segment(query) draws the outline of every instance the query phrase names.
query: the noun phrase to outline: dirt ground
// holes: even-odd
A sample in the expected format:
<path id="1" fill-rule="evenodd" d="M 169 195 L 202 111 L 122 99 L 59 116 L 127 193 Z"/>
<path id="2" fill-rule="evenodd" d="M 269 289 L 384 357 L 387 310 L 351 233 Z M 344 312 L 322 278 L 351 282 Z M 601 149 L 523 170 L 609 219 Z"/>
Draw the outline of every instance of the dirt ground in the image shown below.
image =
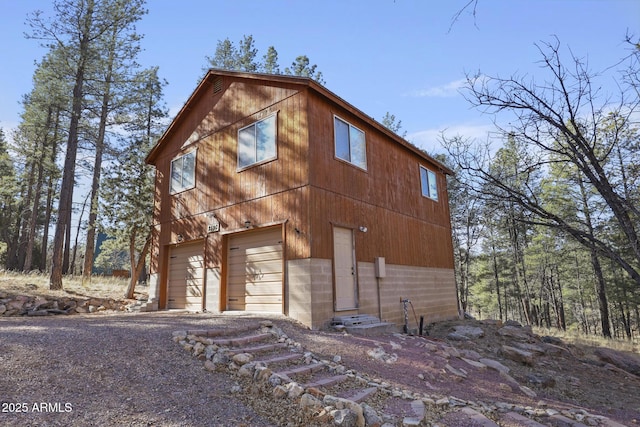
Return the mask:
<path id="1" fill-rule="evenodd" d="M 498 334 L 500 326 L 494 322 L 483 322 L 470 320 L 437 323 L 430 326 L 428 336 L 421 337 L 398 334 L 366 337 L 332 332 L 309 332 L 296 328 L 290 328 L 287 333 L 309 350 L 328 356 L 339 354 L 346 366 L 357 366 L 358 370 L 382 379 L 406 389 L 435 395 L 451 396 L 470 401 L 481 401 L 486 403 L 503 402 L 535 407 L 543 403 L 556 409 L 583 408 L 593 414 L 598 414 L 627 425 L 640 425 L 640 377 L 607 364 L 596 355 L 597 347 L 557 343 L 558 352 L 537 356 L 533 364 L 528 365 L 503 358 L 499 355 L 502 345 L 513 345 L 514 339 Z M 452 375 L 445 369 L 446 365 L 469 372 L 468 366 L 458 358 L 447 358 L 427 350 L 432 343 L 446 343 L 460 350 L 472 350 L 484 357 L 496 360 L 511 369 L 509 375 L 522 385 L 529 387 L 538 395 L 532 398 L 505 385 L 506 381 L 494 370 L 475 371 L 464 378 Z M 447 337 L 456 325 L 479 326 L 484 332 L 484 336 L 466 341 L 451 341 Z M 368 351 L 380 348 L 397 357 L 394 363 L 384 363 L 369 356 Z M 629 353 L 633 357 L 640 361 L 638 354 Z M 541 339 L 534 334 L 531 341 Z M 539 383 L 532 378 L 543 380 Z"/>
<path id="2" fill-rule="evenodd" d="M 471 320 L 445 322 L 429 325 L 427 337 L 391 333 L 377 336 L 359 336 L 333 331 L 311 331 L 288 319 L 278 318 L 277 323 L 290 337 L 315 354 L 330 359 L 339 354 L 345 366 L 405 389 L 433 395 L 487 403 L 504 402 L 527 406 L 547 405 L 554 408 L 582 408 L 593 414 L 599 414 L 626 425 L 640 425 L 640 376 L 608 364 L 597 355 L 598 347 L 554 341 L 557 351 L 537 355 L 530 365 L 503 358 L 500 351 L 503 345 L 513 345 L 514 338 L 498 334 L 501 324 Z M 33 392 L 41 400 L 77 390 L 76 380 L 82 380 L 84 392 L 88 383 L 94 383 L 96 372 L 90 361 L 96 359 L 101 370 L 123 354 L 137 359 L 159 354 L 174 359 L 165 363 L 187 365 L 193 382 L 199 385 L 199 362 L 183 360 L 189 354 L 182 353 L 171 339 L 171 329 L 189 327 L 233 323 L 231 316 L 189 315 L 183 320 L 174 313 L 168 318 L 145 314 L 118 315 L 114 320 L 117 342 L 110 340 L 111 332 L 95 337 L 85 336 L 85 331 L 104 315 L 104 320 L 116 314 L 97 313 L 92 315 L 65 315 L 30 318 L 23 316 L 12 319 L 0 316 L 6 335 L 0 356 L 4 369 L 0 384 L 7 394 L 19 400 Z M 535 391 L 536 397 L 530 397 L 509 385 L 498 372 L 490 369 L 473 371 L 460 357 L 450 357 L 432 349 L 443 343 L 461 352 L 476 352 L 478 356 L 495 360 L 510 368 L 510 376 L 518 383 Z M 53 381 L 46 362 L 65 360 L 65 367 L 75 357 L 86 370 L 75 376 L 57 368 L 58 376 Z M 449 335 L 459 324 L 483 329 L 483 336 L 462 341 L 450 339 Z M 135 416 L 131 416 L 132 425 L 149 421 L 161 426 L 164 417 L 157 412 L 150 419 L 137 413 L 145 411 L 143 403 L 137 407 Z M 179 399 L 181 387 L 179 376 L 158 380 L 159 401 L 168 382 L 175 381 L 175 390 L 169 401 Z M 249 406 L 234 411 L 250 423 L 267 424 Z M 230 386 L 229 379 L 219 378 L 220 388 L 214 396 L 223 400 Z M 47 331 L 74 332 L 67 339 L 51 336 Z M 378 351 L 394 357 L 390 362 L 370 356 Z M 153 372 L 147 376 L 141 370 L 142 385 L 152 383 Z M 145 386 L 142 400 L 157 401 Z M 542 337 L 533 335 L 530 340 L 532 345 L 539 345 Z M 102 376 L 94 385 L 106 393 Z M 214 414 L 193 414 L 191 422 Z M 447 366 L 457 371 L 468 372 L 466 376 L 453 375 Z M 142 339 L 132 336 L 144 324 Z M 634 360 L 640 360 L 637 353 L 627 353 Z M 108 381 L 114 386 L 119 381 L 116 376 Z M 117 373 L 118 367 L 109 367 L 109 372 Z M 202 399 L 210 399 L 208 392 L 203 392 Z M 61 353 L 59 359 L 52 356 L 54 351 Z M 160 327 L 153 327 L 154 321 L 159 321 Z M 136 364 L 137 368 L 144 369 L 144 364 Z M 63 387 L 61 391 L 55 391 L 56 386 Z M 79 400 L 77 393 L 69 395 Z M 174 402 L 176 408 L 184 402 Z M 139 328 L 128 327 L 137 323 Z M 116 418 L 103 418 L 111 422 Z M 9 363 L 15 364 L 9 371 Z"/>

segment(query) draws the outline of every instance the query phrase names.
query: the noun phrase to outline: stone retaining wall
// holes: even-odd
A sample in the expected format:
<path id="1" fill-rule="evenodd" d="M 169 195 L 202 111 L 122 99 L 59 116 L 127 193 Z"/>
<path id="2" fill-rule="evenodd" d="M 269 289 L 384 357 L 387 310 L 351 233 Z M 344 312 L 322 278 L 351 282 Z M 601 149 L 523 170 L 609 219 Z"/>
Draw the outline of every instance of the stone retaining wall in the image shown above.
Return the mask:
<path id="1" fill-rule="evenodd" d="M 0 316 L 42 316 L 64 314 L 92 313 L 106 311 L 125 311 L 136 301 L 128 300 L 116 300 L 108 298 L 64 297 L 16 295 L 0 292 Z"/>

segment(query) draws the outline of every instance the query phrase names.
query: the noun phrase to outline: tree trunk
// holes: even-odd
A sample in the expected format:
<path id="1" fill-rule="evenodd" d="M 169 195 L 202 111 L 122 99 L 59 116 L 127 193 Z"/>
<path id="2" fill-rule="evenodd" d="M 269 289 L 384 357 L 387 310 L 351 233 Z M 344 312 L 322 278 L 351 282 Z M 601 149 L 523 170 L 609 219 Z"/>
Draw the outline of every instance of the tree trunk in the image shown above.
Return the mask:
<path id="1" fill-rule="evenodd" d="M 562 330 L 566 331 L 567 328 L 566 323 L 566 319 L 564 305 L 564 300 L 562 286 L 557 264 L 554 269 L 552 266 L 552 281 L 554 276 L 555 276 L 555 284 L 556 282 L 558 293 L 558 311 L 559 323 Z M 555 274 L 553 274 L 553 270 L 555 270 Z"/>
<path id="2" fill-rule="evenodd" d="M 47 189 L 47 197 L 41 247 L 42 255 L 40 270 L 44 272 L 47 268 L 48 244 L 49 226 L 51 222 L 51 216 L 53 209 L 54 187 L 54 171 L 50 170 L 48 174 Z M 60 120 L 60 109 L 58 106 L 56 114 L 56 119 L 52 141 L 52 145 L 49 154 L 50 167 L 54 168 L 58 150 L 58 139 Z"/>
<path id="3" fill-rule="evenodd" d="M 134 231 L 130 238 L 130 253 L 131 275 L 129 284 L 125 293 L 124 297 L 128 299 L 134 299 L 135 286 L 140 276 L 145 264 L 145 260 L 151 244 L 151 231 L 149 230 L 144 246 L 136 262 L 135 253 L 135 246 L 136 234 Z"/>
<path id="4" fill-rule="evenodd" d="M 109 110 L 111 75 L 111 69 L 113 65 L 113 59 L 111 59 L 106 79 L 106 85 L 102 100 L 98 137 L 96 141 L 96 149 L 91 191 L 91 199 L 88 223 L 82 280 L 83 285 L 90 284 L 93 267 L 96 237 L 96 225 L 98 213 L 100 181 L 102 166 L 102 161 L 105 142 L 105 133 Z"/>
<path id="5" fill-rule="evenodd" d="M 63 273 L 63 241 L 69 230 L 75 180 L 75 168 L 78 145 L 78 130 L 82 109 L 84 77 L 85 71 L 89 58 L 89 52 L 90 30 L 92 26 L 94 0 L 88 0 L 86 13 L 83 17 L 82 29 L 78 55 L 79 55 L 74 84 L 71 116 L 60 196 L 58 220 L 56 226 L 52 259 L 52 269 L 50 279 L 50 289 L 56 290 L 63 289 L 62 277 Z"/>
<path id="6" fill-rule="evenodd" d="M 609 324 L 609 313 L 606 292 L 606 284 L 603 275 L 597 251 L 593 248 L 590 248 L 591 263 L 596 279 L 596 293 L 598 298 L 602 335 L 607 338 L 611 338 L 611 332 Z M 593 235 L 593 227 L 586 190 L 583 181 L 578 177 L 577 179 L 581 193 L 583 208 L 583 212 L 587 229 L 590 235 Z"/>
<path id="7" fill-rule="evenodd" d="M 49 130 L 51 126 L 53 112 L 51 106 L 49 106 L 45 128 L 46 130 L 40 155 L 37 164 L 37 173 L 36 182 L 28 228 L 28 238 L 25 253 L 25 260 L 23 268 L 23 272 L 29 272 L 32 267 L 33 253 L 35 242 L 35 238 L 37 219 L 39 215 L 40 201 L 42 193 L 44 170 L 44 163 L 47 151 Z"/>
<path id="8" fill-rule="evenodd" d="M 500 286 L 499 273 L 497 262 L 497 255 L 495 249 L 495 245 L 492 238 L 491 245 L 492 243 L 492 250 L 493 272 L 496 289 L 497 297 L 499 312 L 499 320 L 507 320 L 504 316 L 503 306 L 501 300 Z"/>
<path id="9" fill-rule="evenodd" d="M 18 248 L 16 269 L 23 271 L 29 239 L 30 221 L 33 216 L 33 212 L 31 210 L 32 201 L 34 197 L 34 186 L 36 179 L 36 172 L 37 168 L 35 159 L 30 159 L 25 169 L 29 170 L 26 187 L 27 186 L 25 199 L 22 204 L 23 208 L 20 212 L 20 231 Z"/>

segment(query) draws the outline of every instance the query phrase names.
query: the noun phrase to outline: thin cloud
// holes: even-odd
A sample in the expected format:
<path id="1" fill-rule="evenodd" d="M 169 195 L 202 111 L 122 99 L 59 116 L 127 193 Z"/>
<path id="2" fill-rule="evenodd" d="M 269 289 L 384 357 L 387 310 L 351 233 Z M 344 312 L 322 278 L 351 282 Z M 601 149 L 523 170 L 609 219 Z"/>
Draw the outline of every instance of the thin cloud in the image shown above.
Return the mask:
<path id="1" fill-rule="evenodd" d="M 493 124 L 458 124 L 436 129 L 428 129 L 411 133 L 406 138 L 417 146 L 422 148 L 431 154 L 444 152 L 440 142 L 443 134 L 449 138 L 456 136 L 460 136 L 467 139 L 482 141 L 486 141 L 488 134 L 496 129 Z"/>
<path id="2" fill-rule="evenodd" d="M 459 79 L 442 85 L 416 91 L 411 94 L 411 96 L 416 97 L 437 97 L 439 98 L 454 97 L 459 95 L 459 90 L 466 84 L 467 80 L 465 79 Z"/>

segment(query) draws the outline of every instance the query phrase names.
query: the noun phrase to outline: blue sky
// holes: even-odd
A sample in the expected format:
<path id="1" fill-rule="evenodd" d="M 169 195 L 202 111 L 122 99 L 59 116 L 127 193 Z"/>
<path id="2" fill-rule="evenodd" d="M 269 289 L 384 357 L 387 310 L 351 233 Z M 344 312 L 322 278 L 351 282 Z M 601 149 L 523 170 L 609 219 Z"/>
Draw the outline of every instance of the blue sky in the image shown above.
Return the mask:
<path id="1" fill-rule="evenodd" d="M 196 86 L 206 64 L 205 56 L 213 56 L 218 41 L 227 38 L 237 43 L 244 35 L 253 35 L 260 58 L 272 44 L 278 52 L 281 68 L 290 65 L 297 55 L 306 54 L 322 73 L 328 89 L 379 121 L 388 111 L 400 119 L 408 140 L 432 152 L 438 152 L 437 136 L 440 131 L 478 138 L 490 128 L 490 118 L 469 107 L 457 89 L 466 72 L 503 76 L 526 73 L 535 78 L 540 75 L 538 43 L 551 41 L 554 35 L 577 56 L 587 58 L 591 69 L 601 71 L 614 64 L 625 55 L 624 35 L 628 32 L 640 37 L 640 0 L 478 0 L 476 20 L 465 12 L 451 28 L 452 17 L 468 0 L 431 1 L 423 0 L 325 0 L 319 1 L 263 0 L 226 1 L 216 0 L 147 0 L 149 12 L 137 26 L 143 36 L 141 62 L 145 66 L 159 65 L 161 76 L 170 83 L 165 90 L 165 101 L 173 115 L 177 112 Z M 37 41 L 24 39 L 26 14 L 38 9 L 51 16 L 51 0 L 0 0 L 0 126 L 8 133 L 19 121 L 21 96 L 30 91 L 34 64 L 44 53 Z M 606 76 L 602 81 L 606 89 L 615 90 L 612 79 Z"/>

